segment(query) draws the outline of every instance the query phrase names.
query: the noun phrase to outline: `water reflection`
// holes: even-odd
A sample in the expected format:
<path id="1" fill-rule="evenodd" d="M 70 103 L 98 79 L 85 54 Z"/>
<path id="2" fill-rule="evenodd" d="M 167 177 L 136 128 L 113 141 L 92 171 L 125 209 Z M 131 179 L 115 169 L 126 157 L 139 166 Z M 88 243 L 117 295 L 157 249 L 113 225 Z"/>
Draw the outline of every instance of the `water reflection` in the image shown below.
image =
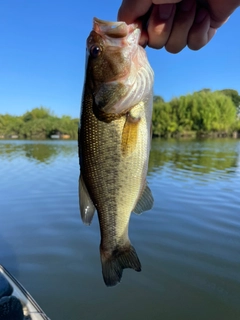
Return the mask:
<path id="1" fill-rule="evenodd" d="M 230 139 L 206 140 L 183 141 L 154 139 L 152 143 L 152 147 L 149 162 L 149 173 L 161 170 L 165 167 L 171 168 L 171 170 L 185 172 L 186 176 L 190 172 L 196 175 L 201 174 L 207 174 L 214 173 L 215 177 L 224 174 L 235 172 L 238 166 L 239 148 L 239 141 Z"/>
<path id="2" fill-rule="evenodd" d="M 0 141 L 0 262 L 9 269 L 29 291 L 51 319 L 65 320 L 88 319 L 100 320 L 105 319 L 159 319 L 170 320 L 174 319 L 195 320 L 209 319 L 230 320 L 240 319 L 240 257 L 239 253 L 240 233 L 240 165 L 240 140 L 219 139 L 196 141 L 152 140 L 148 181 L 155 200 L 153 209 L 141 215 L 132 215 L 130 226 L 131 239 L 139 254 L 143 267 L 141 274 L 126 270 L 121 285 L 109 291 L 102 282 L 98 247 L 100 239 L 98 221 L 95 215 L 90 229 L 81 223 L 78 207 L 78 191 L 77 184 L 79 169 L 76 141 Z"/>
<path id="3" fill-rule="evenodd" d="M 161 170 L 165 166 L 172 167 L 170 169 L 190 171 L 205 174 L 218 171 L 220 175 L 222 170 L 227 173 L 235 171 L 238 165 L 240 154 L 240 144 L 238 140 L 228 139 L 206 140 L 191 140 L 187 141 L 167 140 L 153 139 L 149 163 L 149 173 Z M 77 141 L 0 141 L 0 159 L 6 159 L 10 160 L 19 157 L 23 157 L 27 159 L 49 164 L 61 154 L 61 156 L 77 156 Z"/>
<path id="4" fill-rule="evenodd" d="M 49 164 L 57 158 L 60 154 L 65 157 L 73 155 L 74 157 L 77 153 L 77 141 L 66 141 L 68 142 L 62 141 L 0 141 L 0 160 L 6 159 L 9 160 L 23 157 L 31 161 L 36 161 L 34 162 Z"/>

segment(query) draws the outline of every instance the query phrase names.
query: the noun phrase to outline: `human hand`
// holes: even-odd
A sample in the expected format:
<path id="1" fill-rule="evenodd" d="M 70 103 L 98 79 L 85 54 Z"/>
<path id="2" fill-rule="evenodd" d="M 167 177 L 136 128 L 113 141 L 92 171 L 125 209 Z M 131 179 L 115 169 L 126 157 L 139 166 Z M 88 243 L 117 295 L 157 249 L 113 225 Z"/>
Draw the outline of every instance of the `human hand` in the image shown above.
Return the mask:
<path id="1" fill-rule="evenodd" d="M 177 53 L 183 49 L 186 45 L 193 50 L 198 50 L 208 43 L 214 35 L 216 31 L 228 18 L 231 14 L 240 4 L 240 0 L 123 0 L 123 1 L 118 13 L 118 19 L 130 23 L 137 22 L 141 30 L 140 45 L 147 46 L 158 49 L 164 47 L 171 53 Z"/>

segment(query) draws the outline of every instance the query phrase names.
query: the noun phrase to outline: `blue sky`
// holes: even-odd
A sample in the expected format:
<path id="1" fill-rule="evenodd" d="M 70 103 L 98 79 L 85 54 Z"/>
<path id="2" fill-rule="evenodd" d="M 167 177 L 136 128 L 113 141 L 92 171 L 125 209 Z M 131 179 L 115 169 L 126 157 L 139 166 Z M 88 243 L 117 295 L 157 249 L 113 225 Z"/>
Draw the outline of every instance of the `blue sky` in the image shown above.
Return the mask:
<path id="1" fill-rule="evenodd" d="M 107 20 L 116 20 L 117 12 L 121 2 L 116 0 L 94 0 L 90 1 L 68 0 L 0 0 L 0 114 L 10 113 L 8 114 L 20 115 L 35 107 L 44 106 L 49 108 L 58 116 L 65 114 L 75 117 L 79 116 L 85 64 L 85 45 L 86 39 L 92 27 L 92 20 L 94 16 Z M 147 49 L 149 60 L 155 73 L 154 95 L 160 95 L 167 101 L 174 97 L 187 94 L 205 88 L 215 90 L 227 88 L 236 89 L 240 94 L 240 43 L 239 32 L 240 10 L 238 9 L 224 26 L 220 28 L 212 41 L 205 47 L 199 51 L 195 52 L 186 48 L 178 54 L 174 55 L 162 50 Z"/>

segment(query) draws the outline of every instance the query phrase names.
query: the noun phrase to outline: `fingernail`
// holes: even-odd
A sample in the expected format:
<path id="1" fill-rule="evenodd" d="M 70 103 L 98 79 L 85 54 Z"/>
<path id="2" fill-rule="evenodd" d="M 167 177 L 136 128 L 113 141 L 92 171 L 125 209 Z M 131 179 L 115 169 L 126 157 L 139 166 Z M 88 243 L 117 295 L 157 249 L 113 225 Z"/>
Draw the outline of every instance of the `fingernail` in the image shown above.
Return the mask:
<path id="1" fill-rule="evenodd" d="M 200 9 L 197 13 L 195 19 L 195 21 L 193 22 L 197 23 L 201 23 L 206 17 L 208 13 L 207 12 L 205 9 Z"/>
<path id="2" fill-rule="evenodd" d="M 169 19 L 172 13 L 174 4 L 161 4 L 163 5 L 159 5 L 159 16 L 161 20 L 165 20 Z"/>
<path id="3" fill-rule="evenodd" d="M 184 0 L 179 4 L 181 11 L 190 11 L 194 4 L 194 1 L 190 0 Z"/>

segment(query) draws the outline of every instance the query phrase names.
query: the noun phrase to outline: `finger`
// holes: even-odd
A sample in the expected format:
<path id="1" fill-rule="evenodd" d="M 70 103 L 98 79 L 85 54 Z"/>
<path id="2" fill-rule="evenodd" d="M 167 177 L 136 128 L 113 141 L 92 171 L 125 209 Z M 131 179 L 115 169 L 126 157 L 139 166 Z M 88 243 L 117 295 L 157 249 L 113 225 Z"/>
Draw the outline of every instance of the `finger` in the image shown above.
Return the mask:
<path id="1" fill-rule="evenodd" d="M 155 5 L 153 8 L 151 15 L 149 19 L 147 31 L 148 31 L 148 46 L 157 49 L 162 48 L 166 43 L 169 37 L 172 27 L 174 17 L 176 8 L 176 4 L 164 4 L 160 5 Z"/>
<path id="2" fill-rule="evenodd" d="M 181 0 L 153 0 L 151 1 L 155 4 L 172 4 L 177 3 L 183 1 Z"/>
<path id="3" fill-rule="evenodd" d="M 201 7 L 204 7 L 209 11 L 211 19 L 211 27 L 216 28 L 218 28 L 227 21 L 229 16 L 233 13 L 234 10 L 240 6 L 240 1 L 238 0 L 227 0 L 229 1 L 223 0 L 197 0 Z"/>
<path id="4" fill-rule="evenodd" d="M 166 4 L 175 4 L 180 2 L 183 0 L 152 0 L 152 3 L 157 5 Z"/>
<path id="5" fill-rule="evenodd" d="M 196 9 L 196 1 L 194 0 L 183 0 L 182 2 L 177 5 L 175 16 L 171 33 L 169 38 L 165 46 L 166 50 L 169 52 L 173 53 L 177 53 L 181 51 L 187 44 L 188 34 L 194 20 Z"/>
<path id="6" fill-rule="evenodd" d="M 123 0 L 118 12 L 118 20 L 120 21 L 124 21 L 129 24 L 134 22 L 139 18 L 146 14 L 148 12 L 152 5 L 152 0 L 138 0 L 140 1 L 132 0 Z"/>
<path id="7" fill-rule="evenodd" d="M 132 23 L 136 21 L 139 18 L 143 16 L 148 12 L 152 5 L 152 4 L 156 4 L 156 5 L 160 4 L 177 3 L 181 1 L 182 0 L 131 0 L 123 0 L 118 12 L 118 20 L 123 21 L 127 23 Z"/>
<path id="8" fill-rule="evenodd" d="M 208 11 L 205 9 L 201 8 L 197 13 L 192 27 L 191 28 L 189 32 L 187 43 L 188 43 L 188 47 L 193 50 L 198 50 L 204 46 L 209 42 L 216 32 L 216 29 L 210 27 L 210 17 Z"/>

